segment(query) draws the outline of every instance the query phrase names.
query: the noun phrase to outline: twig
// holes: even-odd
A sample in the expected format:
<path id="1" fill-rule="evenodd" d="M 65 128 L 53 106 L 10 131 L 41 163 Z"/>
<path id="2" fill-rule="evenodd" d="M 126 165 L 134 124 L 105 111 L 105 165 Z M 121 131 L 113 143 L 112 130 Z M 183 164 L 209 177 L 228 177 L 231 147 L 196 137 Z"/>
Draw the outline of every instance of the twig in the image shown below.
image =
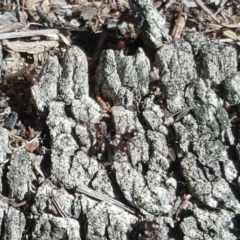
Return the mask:
<path id="1" fill-rule="evenodd" d="M 211 11 L 211 10 L 208 9 L 201 0 L 195 0 L 200 7 L 208 14 L 209 14 L 211 18 L 215 20 L 218 24 L 221 24 L 219 20 Z"/>
<path id="2" fill-rule="evenodd" d="M 182 200 L 175 214 L 175 218 L 177 221 L 181 221 L 180 220 L 182 214 L 182 210 L 183 212 L 188 206 L 190 202 L 189 200 L 193 197 L 189 194 L 185 195 L 182 198 Z"/>
<path id="3" fill-rule="evenodd" d="M 17 11 L 20 22 L 23 22 L 21 17 L 21 13 L 19 1 L 20 0 L 16 0 L 16 2 L 17 8 L 16 6 L 17 10 Z"/>
<path id="4" fill-rule="evenodd" d="M 201 0 L 195 0 L 198 5 L 207 13 L 209 14 L 211 18 L 215 20 L 218 24 L 224 26 L 224 27 L 233 28 L 240 28 L 240 23 L 233 24 L 229 24 L 223 23 L 211 12 L 212 11 L 208 9 Z"/>
<path id="5" fill-rule="evenodd" d="M 58 34 L 61 32 L 57 29 L 47 29 L 45 30 L 28 31 L 24 32 L 14 32 L 4 33 L 0 34 L 0 40 L 10 39 L 17 38 L 31 37 L 43 35 L 47 35 Z"/>
<path id="6" fill-rule="evenodd" d="M 240 28 L 240 23 L 230 24 L 219 23 L 222 25 L 222 26 L 230 28 Z"/>
<path id="7" fill-rule="evenodd" d="M 223 0 L 221 4 L 221 7 L 213 14 L 215 15 L 219 14 L 225 7 L 225 4 L 229 1 L 227 0 Z"/>
<path id="8" fill-rule="evenodd" d="M 104 101 L 101 97 L 100 93 L 98 91 L 96 94 L 96 100 L 98 104 L 99 104 L 102 109 L 108 112 L 112 112 L 111 108 L 108 106 L 106 102 L 104 102 Z"/>
<path id="9" fill-rule="evenodd" d="M 18 141 L 22 141 L 23 138 L 20 136 L 18 136 L 10 132 L 9 135 L 10 137 Z"/>
<path id="10" fill-rule="evenodd" d="M 176 23 L 172 32 L 172 36 L 174 40 L 179 39 L 181 36 L 182 31 L 185 25 L 186 19 L 186 14 L 183 14 L 183 3 L 181 0 L 181 8 L 178 14 L 178 17 Z"/>
<path id="11" fill-rule="evenodd" d="M 78 186 L 76 190 L 77 193 L 81 193 L 93 198 L 97 200 L 102 201 L 109 203 L 110 203 L 123 209 L 127 211 L 132 214 L 136 215 L 136 211 L 132 208 L 131 208 L 120 202 L 114 199 L 97 192 L 83 185 L 78 185 Z"/>
<path id="12" fill-rule="evenodd" d="M 11 146 L 10 141 L 8 145 L 8 146 L 10 150 L 18 150 L 26 147 L 27 144 L 23 144 L 23 145 L 19 147 L 15 147 L 17 148 Z"/>
<path id="13" fill-rule="evenodd" d="M 25 200 L 19 203 L 12 203 L 12 200 L 14 200 L 7 197 L 3 196 L 0 192 L 0 199 L 1 201 L 6 203 L 10 205 L 15 208 L 23 206 L 27 204 L 27 200 Z"/>
<path id="14" fill-rule="evenodd" d="M 21 207 L 21 206 L 25 206 L 27 203 L 27 201 L 25 200 L 21 202 L 16 204 L 11 204 L 14 208 Z"/>
<path id="15" fill-rule="evenodd" d="M 29 126 L 28 125 L 28 130 L 27 139 L 29 142 L 32 138 L 33 132 L 33 129 Z"/>
<path id="16" fill-rule="evenodd" d="M 36 164 L 37 163 L 33 163 L 32 165 L 40 176 L 45 180 L 45 177 L 42 171 Z"/>
<path id="17" fill-rule="evenodd" d="M 57 210 L 61 216 L 67 218 L 68 216 L 67 215 L 63 210 L 53 196 L 52 198 L 51 196 L 51 199 L 53 203 L 54 206 Z"/>

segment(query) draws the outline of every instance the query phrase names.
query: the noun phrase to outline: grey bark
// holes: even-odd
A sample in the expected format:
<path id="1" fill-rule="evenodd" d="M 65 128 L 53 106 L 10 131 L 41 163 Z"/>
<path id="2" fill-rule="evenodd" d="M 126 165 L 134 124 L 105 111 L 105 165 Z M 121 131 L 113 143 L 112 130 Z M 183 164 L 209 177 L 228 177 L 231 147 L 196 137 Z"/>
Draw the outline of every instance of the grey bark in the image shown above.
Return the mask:
<path id="1" fill-rule="evenodd" d="M 1 209 L 2 238 L 20 239 L 26 228 L 26 217 L 16 208 L 10 206 L 14 200 L 18 202 L 24 200 L 29 192 L 33 193 L 34 201 L 30 209 L 32 226 L 31 235 L 33 239 L 182 239 L 238 239 L 240 206 L 238 192 L 240 187 L 239 164 L 240 148 L 232 128 L 233 124 L 228 115 L 225 105 L 239 107 L 239 72 L 237 72 L 237 52 L 235 48 L 207 38 L 197 33 L 193 33 L 175 42 L 163 44 L 162 37 L 170 39 L 162 29 L 162 22 L 152 21 L 163 18 L 148 1 L 132 1 L 132 7 L 138 10 L 143 22 L 141 26 L 146 45 L 151 43 L 156 52 L 153 64 L 160 78 L 150 83 L 151 65 L 143 49 L 139 48 L 134 56 L 125 56 L 122 51 L 104 50 L 101 55 L 94 78 L 95 90 L 114 107 L 110 115 L 112 131 L 108 129 L 103 133 L 97 129 L 96 124 L 110 124 L 103 120 L 101 108 L 95 100 L 89 96 L 89 82 L 86 56 L 80 48 L 73 46 L 68 49 L 61 64 L 56 57 L 51 57 L 44 67 L 39 83 L 30 90 L 38 112 L 46 121 L 51 137 L 50 176 L 46 180 L 36 172 L 36 166 L 40 169 L 46 156 L 37 156 L 22 149 L 8 150 L 8 130 L 1 128 L 0 154 L 1 168 L 0 174 L 7 179 L 7 183 L 1 182 L 1 190 L 6 183 L 9 189 L 8 200 L 0 197 Z M 217 94 L 216 88 L 220 85 L 224 88 L 223 97 Z M 190 197 L 183 196 L 179 189 L 188 193 Z M 160 96 L 165 96 L 165 103 L 161 102 Z M 17 228 L 13 232 L 11 220 Z M 156 92 L 148 86 L 155 85 Z M 138 134 L 129 138 L 134 131 Z M 175 172 L 172 166 L 179 166 Z M 9 163 L 5 162 L 10 153 Z M 233 148 L 237 156 L 231 153 Z"/>

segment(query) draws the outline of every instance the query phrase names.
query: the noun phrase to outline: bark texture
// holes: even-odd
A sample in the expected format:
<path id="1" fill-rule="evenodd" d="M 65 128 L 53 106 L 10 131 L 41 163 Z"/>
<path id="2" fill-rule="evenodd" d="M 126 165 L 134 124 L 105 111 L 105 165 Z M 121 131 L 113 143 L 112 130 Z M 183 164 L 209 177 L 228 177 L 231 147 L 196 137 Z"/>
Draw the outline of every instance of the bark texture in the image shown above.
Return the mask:
<path id="1" fill-rule="evenodd" d="M 238 109 L 240 101 L 240 79 L 237 70 L 237 51 L 233 46 L 224 44 L 196 33 L 192 33 L 173 43 L 164 28 L 164 19 L 153 7 L 149 1 L 132 1 L 131 9 L 139 15 L 139 24 L 146 47 L 154 49 L 156 56 L 152 65 L 143 49 L 139 48 L 134 56 L 125 56 L 122 50 L 103 50 L 93 80 L 94 92 L 111 105 L 110 113 L 106 116 L 103 112 L 103 105 L 96 102 L 89 94 L 89 84 L 87 59 L 83 51 L 75 45 L 68 48 L 61 64 L 56 57 L 51 57 L 43 69 L 39 83 L 31 88 L 31 95 L 39 114 L 46 123 L 51 137 L 51 155 L 38 155 L 28 152 L 23 148 L 9 149 L 9 130 L 0 126 L 0 173 L 1 177 L 0 188 L 4 194 L 0 198 L 0 235 L 2 239 L 21 239 L 27 233 L 30 239 L 158 239 L 166 240 L 189 239 L 225 239 L 238 240 L 240 232 L 239 216 L 240 212 L 239 194 L 240 186 L 239 165 L 240 151 L 237 132 L 240 126 L 231 119 L 229 109 Z M 26 211 L 17 204 L 26 199 L 33 200 Z M 163 38 L 169 42 L 163 43 Z"/>

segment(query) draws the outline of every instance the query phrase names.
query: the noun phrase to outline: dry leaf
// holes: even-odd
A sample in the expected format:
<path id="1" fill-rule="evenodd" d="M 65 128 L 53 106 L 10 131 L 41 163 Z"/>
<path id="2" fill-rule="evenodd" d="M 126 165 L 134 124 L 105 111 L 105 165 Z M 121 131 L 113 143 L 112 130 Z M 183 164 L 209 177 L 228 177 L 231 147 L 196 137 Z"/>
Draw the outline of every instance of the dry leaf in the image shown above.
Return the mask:
<path id="1" fill-rule="evenodd" d="M 225 30 L 227 31 L 223 31 L 223 36 L 229 37 L 230 38 L 234 40 L 238 40 L 238 35 L 237 37 L 236 33 L 231 30 Z"/>
<path id="2" fill-rule="evenodd" d="M 212 28 L 210 29 L 217 30 L 218 30 L 222 28 L 222 26 L 218 24 L 215 24 L 211 23 L 208 25 Z"/>
<path id="3" fill-rule="evenodd" d="M 50 4 L 48 0 L 44 0 L 41 5 L 42 10 L 46 13 L 49 13 L 50 9 L 51 5 L 50 7 Z"/>
<path id="4" fill-rule="evenodd" d="M 240 21 L 240 16 L 234 15 L 232 16 L 231 17 L 230 19 L 234 22 L 232 23 L 239 23 Z"/>
<path id="5" fill-rule="evenodd" d="M 43 1 L 41 0 L 25 0 L 25 4 L 28 10 L 32 11 L 36 11 L 36 7 L 40 5 L 39 4 Z"/>
<path id="6" fill-rule="evenodd" d="M 43 0 L 25 0 L 25 4 L 28 12 L 34 19 L 36 21 L 40 20 L 39 19 L 39 15 L 36 12 L 36 7 L 39 6 L 42 1 Z"/>
<path id="7" fill-rule="evenodd" d="M 70 40 L 62 34 L 59 34 L 58 37 L 59 37 L 59 41 L 65 43 L 68 47 L 71 43 Z"/>
<path id="8" fill-rule="evenodd" d="M 165 118 L 164 123 L 166 126 L 169 126 L 173 124 L 174 122 L 174 118 L 172 117 L 167 117 L 169 118 Z"/>
<path id="9" fill-rule="evenodd" d="M 170 156 L 171 161 L 175 162 L 177 157 L 176 156 L 176 151 L 173 147 L 169 147 L 168 152 L 169 158 Z"/>
<path id="10" fill-rule="evenodd" d="M 31 153 L 35 151 L 38 147 L 39 145 L 38 141 L 34 141 L 29 143 L 25 146 L 25 148 L 26 150 Z"/>
<path id="11" fill-rule="evenodd" d="M 172 32 L 172 35 L 175 40 L 180 38 L 184 27 L 185 27 L 186 20 L 187 18 L 187 14 L 183 13 L 178 19 L 176 23 Z"/>
<path id="12" fill-rule="evenodd" d="M 150 81 L 158 81 L 160 79 L 159 72 L 159 68 L 153 67 L 153 71 L 152 71 L 149 73 L 150 77 Z"/>
<path id="13" fill-rule="evenodd" d="M 191 109 L 192 108 L 187 107 L 187 108 L 182 109 L 178 114 L 175 120 L 175 121 L 179 121 L 180 120 L 188 114 Z"/>
<path id="14" fill-rule="evenodd" d="M 11 73 L 11 74 L 15 73 L 19 71 L 19 69 L 21 69 L 27 65 L 25 64 L 21 60 L 20 56 L 12 55 L 13 54 L 9 54 L 3 59 L 2 64 L 2 70 L 3 70 L 7 73 Z"/>
<path id="15" fill-rule="evenodd" d="M 155 8 L 159 8 L 163 3 L 163 1 L 155 1 L 154 4 Z"/>

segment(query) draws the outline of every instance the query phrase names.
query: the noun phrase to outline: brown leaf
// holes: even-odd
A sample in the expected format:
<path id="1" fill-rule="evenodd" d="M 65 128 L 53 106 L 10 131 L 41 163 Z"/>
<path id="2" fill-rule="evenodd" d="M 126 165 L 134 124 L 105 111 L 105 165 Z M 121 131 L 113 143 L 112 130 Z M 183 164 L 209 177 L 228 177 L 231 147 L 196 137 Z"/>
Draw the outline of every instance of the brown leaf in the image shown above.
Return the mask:
<path id="1" fill-rule="evenodd" d="M 26 150 L 31 153 L 35 151 L 38 147 L 39 145 L 38 141 L 34 141 L 29 143 L 25 146 L 25 148 Z"/>

